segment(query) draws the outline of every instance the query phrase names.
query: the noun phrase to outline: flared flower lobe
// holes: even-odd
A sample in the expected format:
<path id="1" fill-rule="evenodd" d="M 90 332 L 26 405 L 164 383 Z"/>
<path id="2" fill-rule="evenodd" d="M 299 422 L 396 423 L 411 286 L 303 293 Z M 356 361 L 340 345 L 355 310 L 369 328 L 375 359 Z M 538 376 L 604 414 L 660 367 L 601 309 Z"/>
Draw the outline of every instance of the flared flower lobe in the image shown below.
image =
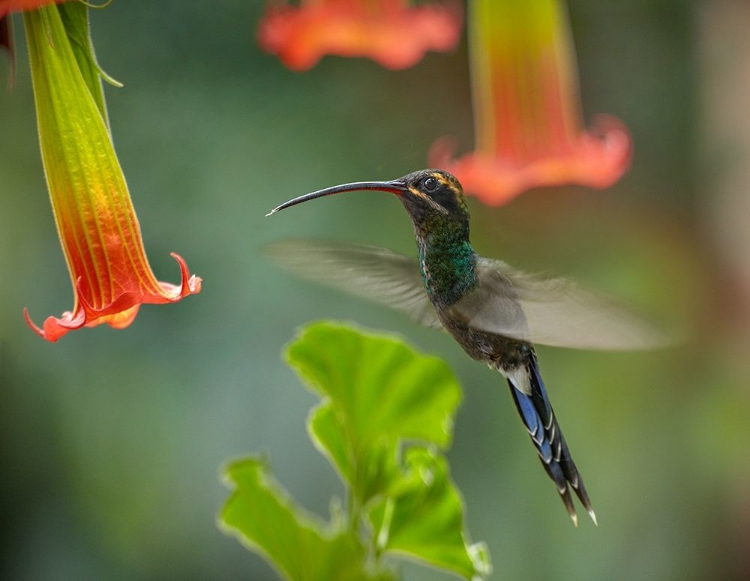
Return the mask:
<path id="1" fill-rule="evenodd" d="M 139 273 L 125 270 L 116 281 L 109 281 L 110 288 L 115 283 L 122 289 L 110 300 L 101 301 L 99 296 L 92 294 L 90 286 L 81 275 L 75 283 L 75 305 L 73 311 L 67 311 L 59 318 L 50 316 L 44 322 L 41 328 L 34 324 L 29 315 L 27 309 L 24 309 L 24 316 L 27 323 L 37 334 L 48 341 L 55 342 L 69 332 L 84 327 L 93 327 L 105 323 L 116 329 L 126 328 L 133 322 L 142 304 L 160 304 L 176 302 L 184 297 L 201 291 L 202 279 L 189 273 L 186 263 L 179 255 L 172 252 L 171 256 L 178 262 L 181 273 L 181 283 L 177 285 L 157 281 L 146 263 L 147 271 Z M 108 281 L 97 281 L 100 287 Z"/>
<path id="2" fill-rule="evenodd" d="M 629 167 L 632 153 L 630 135 L 624 124 L 612 116 L 598 115 L 589 131 L 583 127 L 577 72 L 565 9 L 560 0 L 472 0 L 470 17 L 470 51 L 476 146 L 474 152 L 455 158 L 452 142 L 445 138 L 437 141 L 430 150 L 430 165 L 451 171 L 463 183 L 465 190 L 491 205 L 501 205 L 530 188 L 574 184 L 603 189 L 615 183 Z"/>
<path id="3" fill-rule="evenodd" d="M 303 0 L 300 6 L 274 3 L 269 6 L 260 24 L 258 37 L 261 48 L 271 54 L 276 54 L 287 67 L 296 71 L 309 70 L 326 54 L 350 57 L 368 57 L 389 69 L 402 69 L 415 65 L 428 50 L 445 52 L 452 50 L 458 44 L 462 23 L 462 6 L 455 0 L 443 0 L 434 3 L 410 6 L 408 0 Z"/>
<path id="4" fill-rule="evenodd" d="M 632 155 L 631 139 L 627 127 L 617 118 L 606 115 L 600 115 L 595 118 L 593 128 L 579 134 L 576 140 L 566 144 L 564 148 L 546 154 L 539 152 L 523 160 L 510 155 L 506 157 L 475 151 L 457 158 L 454 157 L 455 145 L 451 138 L 441 138 L 431 147 L 429 155 L 430 165 L 450 171 L 460 180 L 465 190 L 489 205 L 502 205 L 525 191 L 538 187 L 574 184 L 603 190 L 614 184 L 629 168 Z"/>

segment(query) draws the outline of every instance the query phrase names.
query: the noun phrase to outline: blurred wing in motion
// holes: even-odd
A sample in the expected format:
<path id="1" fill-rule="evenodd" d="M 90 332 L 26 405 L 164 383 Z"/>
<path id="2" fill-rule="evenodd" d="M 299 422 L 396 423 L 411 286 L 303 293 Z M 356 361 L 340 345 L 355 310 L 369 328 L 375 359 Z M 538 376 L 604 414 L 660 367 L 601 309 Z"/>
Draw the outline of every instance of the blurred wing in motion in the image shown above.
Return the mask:
<path id="1" fill-rule="evenodd" d="M 643 349 L 668 346 L 672 341 L 669 337 L 643 318 L 616 301 L 598 293 L 581 288 L 571 281 L 561 278 L 547 279 L 518 271 L 501 261 L 481 258 L 477 261 L 477 286 L 451 308 L 451 314 L 463 320 L 472 328 L 539 344 L 563 347 L 610 350 Z"/>
<path id="2" fill-rule="evenodd" d="M 316 240 L 292 239 L 273 243 L 265 247 L 265 252 L 282 268 L 302 278 L 323 284 L 375 302 L 402 312 L 421 325 L 438 329 L 443 328 L 426 293 L 417 260 L 382 248 L 362 245 L 346 244 Z"/>
<path id="3" fill-rule="evenodd" d="M 475 329 L 533 343 L 563 347 L 610 350 L 643 349 L 667 346 L 672 342 L 668 336 L 618 302 L 595 292 L 586 290 L 563 278 L 547 279 L 521 272 L 498 260 L 477 258 L 477 285 L 448 310 L 447 314 Z M 297 239 L 277 242 L 266 247 L 266 252 L 281 267 L 303 278 L 342 290 L 403 312 L 419 324 L 438 329 L 443 328 L 425 291 L 417 260 L 382 248 L 322 241 Z"/>

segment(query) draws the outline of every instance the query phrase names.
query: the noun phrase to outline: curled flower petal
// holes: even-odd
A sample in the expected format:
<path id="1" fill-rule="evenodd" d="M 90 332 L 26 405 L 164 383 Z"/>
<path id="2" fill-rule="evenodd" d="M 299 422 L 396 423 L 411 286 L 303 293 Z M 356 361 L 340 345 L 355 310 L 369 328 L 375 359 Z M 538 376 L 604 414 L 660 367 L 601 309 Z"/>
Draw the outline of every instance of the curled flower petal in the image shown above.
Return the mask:
<path id="1" fill-rule="evenodd" d="M 266 52 L 277 55 L 288 68 L 298 71 L 311 69 L 326 53 L 349 57 L 368 57 L 390 69 L 402 69 L 415 65 L 428 50 L 448 52 L 458 44 L 462 22 L 462 6 L 454 0 L 410 6 L 408 0 L 303 0 L 300 6 L 274 3 L 269 6 L 259 28 L 259 44 Z"/>
<path id="2" fill-rule="evenodd" d="M 51 200 L 60 238 L 74 285 L 75 307 L 58 318 L 48 317 L 40 328 L 33 324 L 26 310 L 23 314 L 31 328 L 46 340 L 56 341 L 71 330 L 108 323 L 113 328 L 122 329 L 132 323 L 142 303 L 160 304 L 178 301 L 185 296 L 201 292 L 201 279 L 190 275 L 183 259 L 172 253 L 180 268 L 181 280 L 179 285 L 159 282 L 150 268 L 143 245 L 139 225 L 105 120 L 103 105 L 92 93 L 93 76 L 82 74 L 66 33 L 66 23 L 83 22 L 72 18 L 61 19 L 58 7 L 51 6 L 24 15 L 37 111 L 41 149 Z M 67 8 L 78 10 L 82 6 L 70 4 Z M 83 62 L 95 62 L 92 55 Z"/>
<path id="3" fill-rule="evenodd" d="M 470 25 L 472 92 L 474 97 L 476 146 L 474 152 L 455 158 L 451 141 L 444 138 L 434 144 L 430 152 L 430 165 L 451 171 L 462 183 L 466 191 L 493 205 L 505 203 L 522 192 L 534 187 L 577 184 L 595 188 L 606 188 L 616 182 L 629 167 L 632 153 L 630 135 L 624 124 L 612 116 L 599 116 L 590 130 L 584 130 L 581 117 L 577 74 L 565 10 L 560 0 L 473 0 L 471 4 Z"/>
<path id="4" fill-rule="evenodd" d="M 122 293 L 111 303 L 99 309 L 87 301 L 89 294 L 84 287 L 83 279 L 79 278 L 76 284 L 76 296 L 78 302 L 74 312 L 65 312 L 60 318 L 49 316 L 44 322 L 41 329 L 33 323 L 27 309 L 24 309 L 24 317 L 28 325 L 42 338 L 55 342 L 70 331 L 79 329 L 85 326 L 90 327 L 105 323 L 116 329 L 122 329 L 128 327 L 136 317 L 141 304 L 149 303 L 158 304 L 178 301 L 183 297 L 201 292 L 202 279 L 190 274 L 184 260 L 177 254 L 171 253 L 180 266 L 182 280 L 180 286 L 159 281 L 162 292 L 158 294 L 140 294 L 134 291 Z"/>

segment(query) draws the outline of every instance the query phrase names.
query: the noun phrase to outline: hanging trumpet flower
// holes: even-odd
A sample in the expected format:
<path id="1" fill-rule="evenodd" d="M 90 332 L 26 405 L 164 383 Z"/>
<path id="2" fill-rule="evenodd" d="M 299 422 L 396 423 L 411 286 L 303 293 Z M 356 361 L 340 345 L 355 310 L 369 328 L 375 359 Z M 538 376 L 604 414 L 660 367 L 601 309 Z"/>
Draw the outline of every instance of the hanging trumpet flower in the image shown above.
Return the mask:
<path id="1" fill-rule="evenodd" d="M 201 290 L 201 279 L 190 275 L 184 260 L 174 253 L 181 272 L 181 283 L 177 285 L 159 282 L 154 275 L 146 257 L 138 222 L 107 126 L 99 74 L 91 45 L 80 41 L 88 39 L 86 7 L 78 2 L 59 6 L 49 6 L 24 14 L 35 99 L 42 157 L 55 219 L 74 288 L 75 300 L 72 311 L 45 320 L 41 328 L 36 327 L 24 311 L 28 323 L 41 337 L 54 342 L 72 330 L 106 323 L 117 329 L 125 328 L 133 321 L 141 304 L 174 302 Z M 72 47 L 71 38 L 76 39 L 76 50 Z"/>
<path id="2" fill-rule="evenodd" d="M 529 188 L 567 184 L 576 184 L 597 188 L 606 188 L 616 182 L 629 167 L 631 156 L 631 141 L 626 127 L 612 116 L 599 116 L 590 130 L 584 130 L 583 124 L 574 51 L 565 8 L 561 0 L 471 0 L 469 28 L 471 72 L 475 122 L 475 151 L 455 160 L 451 141 L 444 138 L 435 143 L 430 153 L 430 165 L 450 171 L 463 183 L 466 190 L 488 204 L 499 206 Z"/>

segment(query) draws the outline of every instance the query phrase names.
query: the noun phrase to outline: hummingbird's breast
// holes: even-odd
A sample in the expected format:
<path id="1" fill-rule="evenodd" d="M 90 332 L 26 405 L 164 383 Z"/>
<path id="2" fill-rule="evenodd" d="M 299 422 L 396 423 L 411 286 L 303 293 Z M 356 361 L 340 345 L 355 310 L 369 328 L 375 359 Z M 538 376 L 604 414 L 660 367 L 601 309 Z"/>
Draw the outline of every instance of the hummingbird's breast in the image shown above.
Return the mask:
<path id="1" fill-rule="evenodd" d="M 468 291 L 476 285 L 476 264 L 477 256 L 467 239 L 459 240 L 446 239 L 445 234 L 439 235 L 429 235 L 418 238 L 419 255 L 421 272 L 426 291 L 432 303 L 438 311 L 449 307 L 457 302 Z"/>
<path id="2" fill-rule="evenodd" d="M 451 307 L 474 289 L 478 284 L 477 265 L 478 256 L 469 242 L 467 236 L 452 236 L 449 230 L 442 229 L 436 233 L 417 235 L 420 267 L 426 291 L 445 330 L 449 332 L 469 356 L 476 360 L 484 362 L 503 373 L 508 373 L 524 364 L 531 348 L 529 344 L 504 336 L 473 328 L 464 319 L 459 319 Z"/>

